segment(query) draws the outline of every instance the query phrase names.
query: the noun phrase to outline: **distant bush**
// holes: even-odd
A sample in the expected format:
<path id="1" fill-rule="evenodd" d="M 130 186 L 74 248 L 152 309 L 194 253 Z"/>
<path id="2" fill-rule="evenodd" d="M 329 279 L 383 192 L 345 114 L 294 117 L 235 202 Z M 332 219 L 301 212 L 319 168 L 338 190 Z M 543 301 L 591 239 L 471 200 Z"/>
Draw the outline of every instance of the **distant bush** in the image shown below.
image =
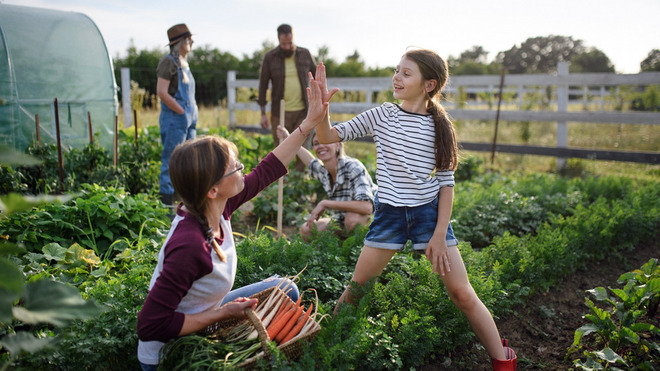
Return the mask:
<path id="1" fill-rule="evenodd" d="M 631 110 L 640 111 L 651 111 L 655 112 L 660 111 L 660 90 L 657 85 L 651 85 L 646 88 L 644 93 L 635 97 L 632 101 L 630 106 Z"/>

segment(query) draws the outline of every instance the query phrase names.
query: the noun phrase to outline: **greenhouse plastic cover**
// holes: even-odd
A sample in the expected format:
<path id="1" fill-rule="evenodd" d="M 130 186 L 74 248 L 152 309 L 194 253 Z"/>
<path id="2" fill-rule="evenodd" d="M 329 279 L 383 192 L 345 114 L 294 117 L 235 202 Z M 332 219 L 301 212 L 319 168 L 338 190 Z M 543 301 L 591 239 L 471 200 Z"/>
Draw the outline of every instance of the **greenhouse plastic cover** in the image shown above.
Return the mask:
<path id="1" fill-rule="evenodd" d="M 88 117 L 91 118 L 91 128 L 100 145 L 106 148 L 112 148 L 115 123 L 118 107 L 112 62 L 100 31 L 89 17 L 80 13 L 0 4 L 0 142 L 23 151 L 36 137 L 36 118 L 38 114 L 41 143 L 57 143 L 55 111 L 58 110 L 60 139 L 64 147 L 82 147 L 90 142 Z"/>

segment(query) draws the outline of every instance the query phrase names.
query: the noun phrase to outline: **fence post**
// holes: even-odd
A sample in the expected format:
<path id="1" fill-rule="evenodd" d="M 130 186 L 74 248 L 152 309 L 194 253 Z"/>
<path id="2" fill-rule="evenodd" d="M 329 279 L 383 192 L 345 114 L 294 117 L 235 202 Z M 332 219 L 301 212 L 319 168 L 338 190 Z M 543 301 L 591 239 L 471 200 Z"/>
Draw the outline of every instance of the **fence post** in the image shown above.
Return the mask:
<path id="1" fill-rule="evenodd" d="M 228 103 L 229 127 L 234 127 L 236 122 L 235 117 L 235 113 L 234 106 L 236 103 L 236 91 L 234 85 L 236 78 L 237 72 L 233 70 L 227 71 L 227 95 Z"/>
<path id="2" fill-rule="evenodd" d="M 569 66 L 568 62 L 558 62 L 557 69 L 558 80 L 557 87 L 557 112 L 568 112 L 568 84 Z M 567 125 L 566 121 L 557 121 L 557 142 L 556 147 L 561 148 L 568 148 L 568 138 Z M 565 158 L 557 157 L 557 170 L 560 171 L 566 168 L 567 159 Z"/>
<path id="3" fill-rule="evenodd" d="M 132 124 L 131 117 L 132 110 L 131 103 L 131 95 L 130 72 L 129 68 L 123 67 L 125 68 L 121 68 L 121 83 L 122 99 L 122 103 L 124 118 L 124 128 L 128 127 Z"/>

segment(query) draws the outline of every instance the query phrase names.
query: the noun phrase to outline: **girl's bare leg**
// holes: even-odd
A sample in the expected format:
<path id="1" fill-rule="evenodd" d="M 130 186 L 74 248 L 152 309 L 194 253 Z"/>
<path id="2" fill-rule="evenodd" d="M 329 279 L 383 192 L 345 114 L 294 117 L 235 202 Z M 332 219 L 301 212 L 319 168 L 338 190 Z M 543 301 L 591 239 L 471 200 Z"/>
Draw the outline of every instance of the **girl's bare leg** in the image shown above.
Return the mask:
<path id="1" fill-rule="evenodd" d="M 352 281 L 357 283 L 361 286 L 374 277 L 379 276 L 392 257 L 396 252 L 395 250 L 380 249 L 363 246 L 354 271 Z M 334 310 L 336 314 L 339 307 L 343 302 L 352 303 L 354 299 L 351 294 L 348 286 L 339 299 Z"/>
<path id="2" fill-rule="evenodd" d="M 447 289 L 451 299 L 454 303 L 464 314 L 468 320 L 473 330 L 489 354 L 491 358 L 496 359 L 505 360 L 506 358 L 499 333 L 493 318 L 490 312 L 477 296 L 473 288 L 469 282 L 465 266 L 457 246 L 451 246 L 448 251 L 451 263 L 450 270 L 445 276 L 440 276 Z"/>

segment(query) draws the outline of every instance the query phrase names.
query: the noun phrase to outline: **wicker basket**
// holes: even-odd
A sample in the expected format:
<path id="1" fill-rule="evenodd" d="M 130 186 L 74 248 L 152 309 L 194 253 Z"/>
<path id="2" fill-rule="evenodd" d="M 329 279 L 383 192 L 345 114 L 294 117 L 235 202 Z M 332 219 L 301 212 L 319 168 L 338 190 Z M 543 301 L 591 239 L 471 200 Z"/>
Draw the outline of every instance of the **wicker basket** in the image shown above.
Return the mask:
<path id="1" fill-rule="evenodd" d="M 317 335 L 322 327 L 310 317 L 306 320 L 313 322 L 313 328 L 304 335 L 297 335 L 289 341 L 277 347 L 289 359 L 294 360 L 301 356 L 306 342 L 311 342 Z M 256 329 L 260 327 L 265 331 L 258 331 L 258 333 L 266 333 L 263 324 L 257 316 L 248 316 L 248 319 L 236 320 L 228 320 L 219 322 L 207 328 L 205 334 L 211 337 L 221 337 L 225 334 L 232 328 L 249 321 Z M 264 357 L 270 357 L 270 353 L 268 346 L 270 340 L 266 334 L 266 339 L 259 335 L 262 344 L 263 352 L 258 355 L 246 360 L 239 365 L 240 368 L 248 369 L 252 369 L 258 360 Z M 251 298 L 257 298 L 261 302 L 265 301 L 271 294 L 275 290 L 279 291 L 274 295 L 283 295 L 288 302 L 294 302 L 280 288 L 270 288 L 251 296 Z"/>

